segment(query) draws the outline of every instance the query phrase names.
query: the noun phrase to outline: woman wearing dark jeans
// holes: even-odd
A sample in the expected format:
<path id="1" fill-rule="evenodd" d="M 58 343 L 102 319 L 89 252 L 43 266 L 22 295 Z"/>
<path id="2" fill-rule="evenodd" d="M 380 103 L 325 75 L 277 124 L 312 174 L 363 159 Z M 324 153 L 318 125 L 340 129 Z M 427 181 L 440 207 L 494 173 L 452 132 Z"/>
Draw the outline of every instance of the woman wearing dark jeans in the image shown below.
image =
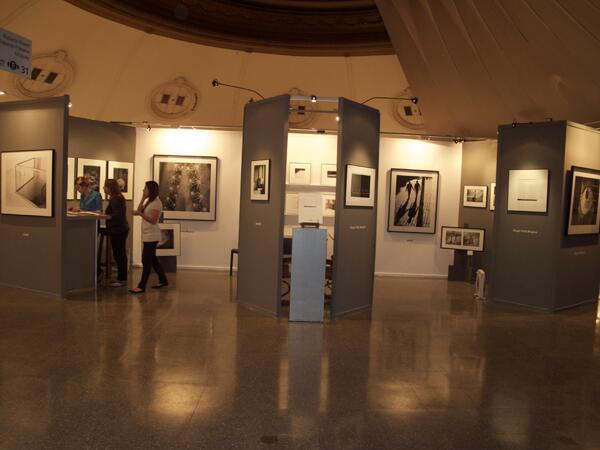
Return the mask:
<path id="1" fill-rule="evenodd" d="M 106 230 L 111 240 L 113 256 L 117 264 L 118 274 L 116 281 L 111 282 L 110 287 L 117 287 L 124 286 L 127 281 L 127 266 L 126 241 L 129 230 L 129 226 L 126 217 L 126 202 L 115 179 L 107 179 L 104 186 L 104 193 L 108 196 L 109 204 L 106 209 L 106 213 L 109 217 L 106 221 Z"/>
<path id="2" fill-rule="evenodd" d="M 169 285 L 163 268 L 156 255 L 156 249 L 161 237 L 161 232 L 158 223 L 162 210 L 162 202 L 158 196 L 159 192 L 159 185 L 154 181 L 146 181 L 143 193 L 143 197 L 139 204 L 137 209 L 133 214 L 142 217 L 142 237 L 143 245 L 142 258 L 143 270 L 141 279 L 137 287 L 129 291 L 135 294 L 144 292 L 152 267 L 158 275 L 159 283 L 152 288 L 161 288 Z"/>

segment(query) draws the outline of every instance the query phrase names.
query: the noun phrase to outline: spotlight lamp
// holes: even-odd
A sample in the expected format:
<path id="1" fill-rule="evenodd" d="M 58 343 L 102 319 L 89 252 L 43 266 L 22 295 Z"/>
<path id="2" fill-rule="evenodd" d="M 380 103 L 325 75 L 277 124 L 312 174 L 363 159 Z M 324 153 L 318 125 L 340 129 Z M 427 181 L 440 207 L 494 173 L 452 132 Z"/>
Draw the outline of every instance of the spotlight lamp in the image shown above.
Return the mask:
<path id="1" fill-rule="evenodd" d="M 417 104 L 419 100 L 418 101 L 418 97 L 413 97 L 409 100 L 414 104 Z"/>
<path id="2" fill-rule="evenodd" d="M 316 95 L 312 95 L 310 96 L 311 100 L 312 103 L 316 103 L 317 101 L 317 97 Z"/>
<path id="3" fill-rule="evenodd" d="M 217 87 L 221 84 L 220 83 L 218 79 L 213 79 L 212 81 L 212 85 L 213 87 Z"/>
<path id="4" fill-rule="evenodd" d="M 241 86 L 223 83 L 218 80 L 217 78 L 213 79 L 211 83 L 213 87 L 225 86 L 228 87 L 236 89 L 242 90 L 253 93 L 257 95 L 262 99 L 266 99 L 265 98 L 262 94 L 255 90 Z"/>
<path id="5" fill-rule="evenodd" d="M 512 123 L 512 128 L 516 128 L 517 127 L 517 123 L 518 122 L 514 121 Z"/>

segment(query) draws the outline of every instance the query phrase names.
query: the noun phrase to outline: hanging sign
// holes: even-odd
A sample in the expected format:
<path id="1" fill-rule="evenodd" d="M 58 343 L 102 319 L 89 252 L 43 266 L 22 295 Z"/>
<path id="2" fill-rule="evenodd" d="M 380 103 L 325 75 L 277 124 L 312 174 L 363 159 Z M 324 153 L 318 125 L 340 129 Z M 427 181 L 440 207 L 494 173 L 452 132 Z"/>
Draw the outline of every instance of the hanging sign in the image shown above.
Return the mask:
<path id="1" fill-rule="evenodd" d="M 31 73 L 31 56 L 32 42 L 28 39 L 7 30 L 0 28 L 0 70 L 4 70 L 30 79 Z"/>

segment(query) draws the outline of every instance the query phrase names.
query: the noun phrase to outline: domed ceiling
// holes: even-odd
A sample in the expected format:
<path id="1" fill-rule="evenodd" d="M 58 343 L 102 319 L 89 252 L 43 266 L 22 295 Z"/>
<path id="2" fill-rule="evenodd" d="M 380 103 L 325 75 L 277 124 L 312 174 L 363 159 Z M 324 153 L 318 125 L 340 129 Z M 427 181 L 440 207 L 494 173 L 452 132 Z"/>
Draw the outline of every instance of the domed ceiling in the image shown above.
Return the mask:
<path id="1" fill-rule="evenodd" d="M 389 54 L 393 52 L 383 21 L 373 0 L 118 0 L 66 0 L 71 3 L 98 15 L 147 32 L 196 43 L 239 50 L 296 55 L 358 55 Z"/>

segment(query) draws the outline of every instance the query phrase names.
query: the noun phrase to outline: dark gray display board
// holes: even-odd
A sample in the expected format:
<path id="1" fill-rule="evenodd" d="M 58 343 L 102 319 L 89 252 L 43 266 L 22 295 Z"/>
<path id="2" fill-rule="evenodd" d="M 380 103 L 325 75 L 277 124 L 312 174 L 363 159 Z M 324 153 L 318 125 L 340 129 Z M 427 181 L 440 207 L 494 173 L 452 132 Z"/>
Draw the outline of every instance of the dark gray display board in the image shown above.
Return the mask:
<path id="1" fill-rule="evenodd" d="M 9 285 L 43 292 L 62 297 L 65 291 L 65 282 L 62 267 L 65 235 L 63 225 L 65 220 L 66 162 L 68 127 L 68 96 L 50 99 L 15 102 L 0 103 L 0 151 L 54 149 L 53 191 L 53 217 L 39 217 L 0 215 L 0 284 Z"/>
<path id="2" fill-rule="evenodd" d="M 279 316 L 281 309 L 281 283 L 285 190 L 285 177 L 288 131 L 288 121 L 290 97 L 285 95 L 247 104 L 244 111 L 241 183 L 239 247 L 237 296 L 239 302 L 260 311 Z M 270 160 L 269 201 L 250 201 L 251 160 Z"/>
<path id="3" fill-rule="evenodd" d="M 358 207 L 344 207 L 347 164 L 378 169 L 379 159 L 379 148 L 380 116 L 378 110 L 341 98 L 339 102 L 339 118 L 337 169 L 336 206 L 333 277 L 333 295 L 331 305 L 331 317 L 336 318 L 344 314 L 370 307 L 372 303 L 375 258 L 378 173 L 375 182 L 375 203 L 372 208 Z"/>

